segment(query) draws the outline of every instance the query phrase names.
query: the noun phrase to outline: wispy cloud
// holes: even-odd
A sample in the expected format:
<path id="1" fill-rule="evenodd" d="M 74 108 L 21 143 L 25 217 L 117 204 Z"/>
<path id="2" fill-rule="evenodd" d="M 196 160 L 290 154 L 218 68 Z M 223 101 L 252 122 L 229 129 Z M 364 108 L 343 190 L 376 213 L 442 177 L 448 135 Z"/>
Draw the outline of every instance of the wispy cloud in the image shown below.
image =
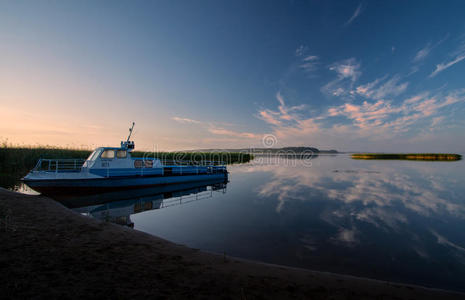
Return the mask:
<path id="1" fill-rule="evenodd" d="M 418 62 L 426 58 L 429 54 L 432 49 L 432 46 L 430 41 L 426 46 L 418 51 L 415 56 L 413 60 L 414 62 Z"/>
<path id="2" fill-rule="evenodd" d="M 392 107 L 390 102 L 386 102 L 382 100 L 380 100 L 374 103 L 370 103 L 366 101 L 359 105 L 347 103 L 338 107 L 333 107 L 328 110 L 329 116 L 337 116 L 341 115 L 346 117 L 354 122 L 354 124 L 360 128 L 366 128 L 381 125 L 384 121 L 389 115 L 399 113 L 402 109 L 398 107 Z"/>
<path id="3" fill-rule="evenodd" d="M 360 3 L 352 15 L 347 21 L 344 25 L 344 26 L 348 26 L 349 25 L 361 14 L 362 10 L 362 3 Z"/>
<path id="4" fill-rule="evenodd" d="M 241 138 L 257 139 L 262 137 L 263 136 L 258 134 L 247 132 L 241 132 L 227 129 L 218 127 L 211 127 L 207 130 L 211 133 L 218 135 L 223 135 Z"/>
<path id="5" fill-rule="evenodd" d="M 304 55 L 307 50 L 308 47 L 303 45 L 300 45 L 295 51 L 295 55 L 298 57 L 300 57 Z"/>
<path id="6" fill-rule="evenodd" d="M 345 60 L 333 63 L 329 66 L 329 70 L 333 71 L 337 73 L 337 78 L 331 81 L 322 87 L 321 91 L 327 94 L 335 96 L 339 96 L 344 95 L 351 90 L 353 85 L 358 78 L 361 74 L 360 67 L 360 63 L 354 58 L 350 58 Z"/>
<path id="7" fill-rule="evenodd" d="M 299 118 L 296 112 L 300 111 L 305 108 L 305 105 L 293 106 L 287 106 L 280 92 L 276 93 L 276 98 L 279 102 L 278 111 L 275 111 L 268 109 L 259 110 L 258 117 L 263 120 L 269 124 L 276 126 L 284 126 L 284 123 L 292 122 L 298 120 Z"/>
<path id="8" fill-rule="evenodd" d="M 173 120 L 180 123 L 185 124 L 200 124 L 203 122 L 187 118 L 178 117 L 174 116 L 176 117 L 172 117 L 172 121 Z"/>
<path id="9" fill-rule="evenodd" d="M 309 55 L 308 52 L 308 47 L 303 45 L 300 45 L 295 51 L 295 56 L 299 57 L 298 67 L 308 73 L 313 73 L 318 69 L 319 61 L 319 57 L 316 55 Z"/>
<path id="10" fill-rule="evenodd" d="M 294 137 L 300 137 L 307 136 L 316 132 L 319 131 L 319 127 L 316 123 L 316 118 L 308 117 L 304 117 L 301 113 L 305 110 L 306 106 L 302 105 L 294 106 L 287 106 L 281 94 L 278 91 L 276 98 L 279 103 L 278 110 L 266 109 L 259 111 L 258 117 L 268 123 L 273 127 L 273 133 L 279 138 L 287 142 Z"/>
<path id="11" fill-rule="evenodd" d="M 305 61 L 314 61 L 319 59 L 319 57 L 314 55 L 311 55 L 306 57 L 302 60 Z"/>
<path id="12" fill-rule="evenodd" d="M 367 83 L 363 85 L 358 86 L 355 91 L 357 94 L 362 95 L 367 97 L 371 97 L 375 92 L 375 88 L 380 82 L 385 80 L 387 77 L 388 76 L 384 76 L 381 78 L 375 79 L 374 81 Z"/>
<path id="13" fill-rule="evenodd" d="M 434 117 L 432 120 L 431 127 L 434 127 L 440 124 L 445 118 L 444 116 L 440 116 L 438 117 Z"/>
<path id="14" fill-rule="evenodd" d="M 216 135 L 228 137 L 237 138 L 233 140 L 230 139 L 229 141 L 236 141 L 244 139 L 255 139 L 260 140 L 263 135 L 250 132 L 245 132 L 224 128 L 229 125 L 225 123 L 202 122 L 200 121 L 183 117 L 172 117 L 172 121 L 173 120 L 182 124 L 197 124 L 201 128 L 202 128 L 207 132 Z"/>
<path id="15" fill-rule="evenodd" d="M 465 252 L 465 248 L 462 247 L 452 242 L 445 237 L 439 234 L 435 231 L 434 230 L 430 230 L 433 235 L 437 238 L 437 243 L 441 244 L 442 245 L 454 248 L 462 252 Z"/>
<path id="16" fill-rule="evenodd" d="M 302 63 L 299 67 L 303 69 L 304 71 L 309 72 L 317 71 L 319 62 L 318 63 L 319 57 L 315 55 L 309 55 L 302 59 Z"/>
<path id="17" fill-rule="evenodd" d="M 429 75 L 430 78 L 434 77 L 439 73 L 456 64 L 465 59 L 465 53 L 462 53 L 454 58 L 452 61 L 445 63 L 441 63 L 436 65 L 436 69 Z"/>
<path id="18" fill-rule="evenodd" d="M 330 65 L 329 69 L 336 72 L 338 74 L 339 78 L 340 79 L 350 78 L 352 81 L 356 81 L 357 79 L 361 74 L 362 73 L 358 70 L 360 69 L 360 65 L 355 58 L 352 58 L 339 62 Z"/>
<path id="19" fill-rule="evenodd" d="M 382 77 L 364 85 L 361 85 L 356 88 L 356 93 L 362 96 L 369 98 L 378 100 L 379 99 L 383 99 L 389 96 L 397 96 L 405 92 L 408 86 L 408 82 L 400 83 L 400 76 L 396 75 L 386 81 L 387 76 Z"/>
<path id="20" fill-rule="evenodd" d="M 435 77 L 438 74 L 443 71 L 460 62 L 465 59 L 465 38 L 463 37 L 458 40 L 462 40 L 461 41 L 458 47 L 453 51 L 449 53 L 449 61 L 438 64 L 437 64 L 435 69 L 429 76 L 429 78 Z M 437 43 L 434 47 L 435 47 L 440 44 L 447 39 L 448 39 L 449 35 L 447 35 L 447 36 Z"/>
<path id="21" fill-rule="evenodd" d="M 437 42 L 433 44 L 431 41 L 429 42 L 422 48 L 417 51 L 412 61 L 413 63 L 417 64 L 426 59 L 430 54 L 432 50 L 440 45 L 449 38 L 450 34 L 448 32 L 442 39 Z M 418 70 L 418 65 L 417 68 Z"/>
<path id="22" fill-rule="evenodd" d="M 271 111 L 272 110 L 266 109 L 265 110 L 259 111 L 259 118 L 266 122 L 267 123 L 272 125 L 279 126 L 282 124 L 282 121 L 280 120 L 279 113 Z"/>
<path id="23" fill-rule="evenodd" d="M 404 103 L 407 104 L 415 103 L 427 97 L 429 94 L 428 92 L 424 92 L 424 93 L 419 94 L 411 97 L 405 100 Z"/>

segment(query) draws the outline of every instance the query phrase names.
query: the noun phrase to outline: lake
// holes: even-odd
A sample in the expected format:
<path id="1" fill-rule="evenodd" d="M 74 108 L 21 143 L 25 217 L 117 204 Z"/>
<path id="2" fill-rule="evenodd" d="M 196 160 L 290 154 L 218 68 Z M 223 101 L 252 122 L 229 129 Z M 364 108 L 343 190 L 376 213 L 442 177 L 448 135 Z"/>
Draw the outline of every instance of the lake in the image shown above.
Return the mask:
<path id="1" fill-rule="evenodd" d="M 259 157 L 247 164 L 227 166 L 230 174 L 228 184 L 214 183 L 151 191 L 140 194 L 115 193 L 106 197 L 111 200 L 114 196 L 116 202 L 103 204 L 87 203 L 87 207 L 73 208 L 78 212 L 132 226 L 136 229 L 194 248 L 263 262 L 428 286 L 465 291 L 465 161 L 445 162 L 379 160 L 352 160 L 348 154 L 324 155 L 305 160 L 275 157 Z"/>

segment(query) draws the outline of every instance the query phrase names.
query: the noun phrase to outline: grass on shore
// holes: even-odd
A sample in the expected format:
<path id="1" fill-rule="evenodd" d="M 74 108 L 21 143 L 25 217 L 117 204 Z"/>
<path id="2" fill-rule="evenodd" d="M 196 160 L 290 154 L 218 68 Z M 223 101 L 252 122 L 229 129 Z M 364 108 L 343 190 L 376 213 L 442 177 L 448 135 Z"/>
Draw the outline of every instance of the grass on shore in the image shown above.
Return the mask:
<path id="1" fill-rule="evenodd" d="M 132 153 L 132 157 L 154 158 L 158 158 L 163 161 L 177 161 L 200 162 L 209 162 L 207 161 L 223 162 L 227 164 L 244 163 L 248 162 L 253 159 L 253 155 L 248 153 L 232 152 L 148 152 L 134 151 Z"/>
<path id="2" fill-rule="evenodd" d="M 386 160 L 411 160 L 434 161 L 454 161 L 461 160 L 461 155 L 457 154 L 437 153 L 415 153 L 399 154 L 391 153 L 393 154 L 385 153 L 357 153 L 351 155 L 352 159 L 362 159 L 367 160 L 371 159 Z"/>

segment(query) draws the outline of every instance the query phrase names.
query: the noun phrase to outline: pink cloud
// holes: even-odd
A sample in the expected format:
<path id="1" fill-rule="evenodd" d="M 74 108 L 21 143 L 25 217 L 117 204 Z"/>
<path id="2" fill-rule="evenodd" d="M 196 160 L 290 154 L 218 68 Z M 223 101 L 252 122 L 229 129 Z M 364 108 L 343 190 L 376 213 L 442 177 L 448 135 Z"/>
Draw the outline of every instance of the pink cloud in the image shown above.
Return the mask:
<path id="1" fill-rule="evenodd" d="M 173 120 L 180 123 L 189 124 L 198 124 L 202 123 L 202 122 L 195 120 L 187 118 L 177 117 L 172 117 L 172 121 Z"/>
<path id="2" fill-rule="evenodd" d="M 438 106 L 435 98 L 431 98 L 426 100 L 425 100 L 415 106 L 414 107 L 413 109 L 422 113 L 423 115 L 428 116 L 429 116 L 436 112 L 438 108 Z"/>
<path id="3" fill-rule="evenodd" d="M 364 129 L 381 125 L 384 121 L 389 115 L 399 113 L 401 108 L 396 107 L 392 107 L 391 104 L 380 99 L 378 102 L 372 103 L 365 101 L 360 105 L 348 103 L 342 105 L 338 107 L 335 107 L 328 109 L 328 116 L 335 116 L 340 115 L 345 116 L 349 119 L 353 120 L 355 125 L 359 127 Z"/>
<path id="4" fill-rule="evenodd" d="M 428 96 L 428 95 L 427 91 L 426 93 L 422 93 L 415 96 L 409 98 L 404 101 L 404 103 L 409 104 L 417 102 L 423 99 Z"/>
<path id="5" fill-rule="evenodd" d="M 209 131 L 210 132 L 217 135 L 223 135 L 237 137 L 254 139 L 259 138 L 262 136 L 254 133 L 246 132 L 239 132 L 222 128 L 218 128 L 212 127 L 208 129 Z"/>
<path id="6" fill-rule="evenodd" d="M 278 92 L 276 96 L 279 105 L 275 110 L 267 109 L 260 111 L 258 117 L 272 126 L 273 133 L 279 140 L 280 144 L 287 145 L 300 145 L 304 144 L 318 146 L 322 143 L 333 145 L 340 145 L 345 142 L 353 143 L 359 139 L 377 141 L 399 138 L 399 134 L 403 134 L 413 130 L 428 130 L 429 126 L 413 127 L 424 119 L 436 125 L 446 120 L 444 108 L 465 101 L 465 88 L 445 95 L 438 94 L 428 97 L 428 92 L 421 93 L 406 99 L 397 105 L 390 101 L 380 99 L 372 101 L 368 100 L 361 103 L 352 102 L 330 107 L 317 114 L 309 116 L 305 114 L 305 107 L 299 106 L 287 106 L 284 97 Z M 339 121 L 333 117 L 345 117 L 347 121 Z M 310 109 L 307 114 L 311 113 Z"/>
<path id="7" fill-rule="evenodd" d="M 282 122 L 274 116 L 276 116 L 276 114 L 275 113 L 268 110 L 263 110 L 259 112 L 259 117 L 266 122 L 270 124 L 278 126 L 282 124 Z"/>
<path id="8" fill-rule="evenodd" d="M 267 109 L 259 111 L 259 118 L 272 125 L 277 126 L 282 126 L 283 124 L 282 120 L 287 121 L 295 121 L 300 118 L 294 113 L 305 108 L 305 105 L 291 106 L 290 107 L 286 105 L 284 100 L 279 91 L 276 95 L 276 99 L 277 99 L 280 105 L 278 107 L 278 111 L 274 111 Z"/>
<path id="9" fill-rule="evenodd" d="M 431 126 L 434 127 L 438 125 L 443 121 L 445 117 L 443 116 L 438 116 L 440 117 L 436 117 L 432 119 L 432 121 Z"/>

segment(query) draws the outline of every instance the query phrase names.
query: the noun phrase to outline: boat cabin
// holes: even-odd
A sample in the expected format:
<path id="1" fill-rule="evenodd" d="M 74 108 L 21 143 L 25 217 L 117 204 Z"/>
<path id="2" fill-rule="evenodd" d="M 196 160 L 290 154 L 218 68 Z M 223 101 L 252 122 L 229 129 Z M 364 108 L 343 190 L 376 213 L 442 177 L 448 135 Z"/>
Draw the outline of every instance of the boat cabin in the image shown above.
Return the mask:
<path id="1" fill-rule="evenodd" d="M 131 150 L 124 146 L 119 148 L 111 147 L 100 147 L 94 150 L 87 159 L 84 163 L 82 167 L 90 169 L 101 168 L 150 168 L 163 167 L 159 159 L 149 158 L 132 158 L 130 152 Z"/>

